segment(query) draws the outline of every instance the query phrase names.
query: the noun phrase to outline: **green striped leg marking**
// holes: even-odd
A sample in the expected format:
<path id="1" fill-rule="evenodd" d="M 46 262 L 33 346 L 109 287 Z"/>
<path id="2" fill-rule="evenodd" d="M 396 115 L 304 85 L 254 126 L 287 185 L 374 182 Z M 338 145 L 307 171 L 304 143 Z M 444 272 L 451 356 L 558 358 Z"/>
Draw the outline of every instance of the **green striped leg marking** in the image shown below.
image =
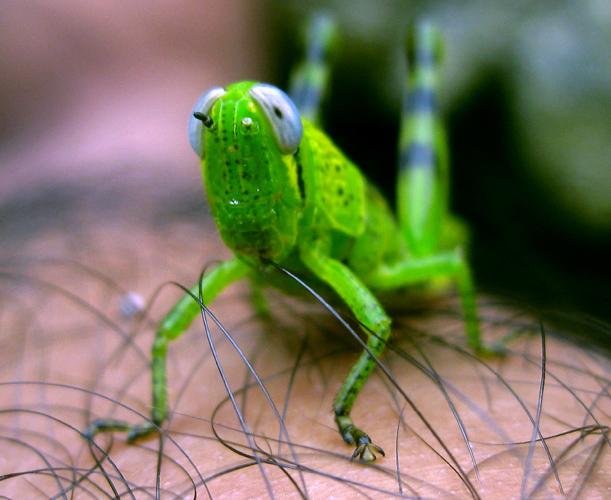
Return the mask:
<path id="1" fill-rule="evenodd" d="M 293 70 L 289 84 L 289 95 L 296 105 L 302 117 L 316 125 L 320 126 L 320 112 L 321 104 L 328 89 L 330 76 L 330 60 L 336 48 L 338 40 L 337 28 L 333 19 L 325 14 L 319 13 L 310 20 L 305 35 L 305 59 Z"/>
<path id="2" fill-rule="evenodd" d="M 421 22 L 408 33 L 406 47 L 409 76 L 406 82 L 399 147 L 399 166 L 397 196 L 398 219 L 410 251 L 414 258 L 391 267 L 383 266 L 367 282 L 370 286 L 385 288 L 400 286 L 445 276 L 455 279 L 462 302 L 466 325 L 468 343 L 475 350 L 482 351 L 473 282 L 469 266 L 461 249 L 456 246 L 457 242 L 464 241 L 465 231 L 461 223 L 449 213 L 449 159 L 447 141 L 439 110 L 438 97 L 443 50 L 443 46 L 440 34 L 430 22 Z"/>

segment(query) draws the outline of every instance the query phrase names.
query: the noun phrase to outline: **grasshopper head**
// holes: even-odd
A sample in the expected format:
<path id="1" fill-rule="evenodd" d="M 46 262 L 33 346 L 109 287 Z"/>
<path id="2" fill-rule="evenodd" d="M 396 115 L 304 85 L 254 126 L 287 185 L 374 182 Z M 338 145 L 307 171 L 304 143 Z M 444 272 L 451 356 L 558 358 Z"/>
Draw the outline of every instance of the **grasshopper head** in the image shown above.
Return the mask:
<path id="1" fill-rule="evenodd" d="M 296 243 L 297 225 L 302 207 L 295 156 L 303 133 L 301 118 L 294 104 L 284 92 L 270 85 L 242 82 L 223 88 L 214 88 L 202 96 L 196 105 L 189 129 L 191 145 L 201 158 L 204 181 L 212 213 L 225 244 L 238 254 L 249 257 L 279 258 L 287 255 Z"/>

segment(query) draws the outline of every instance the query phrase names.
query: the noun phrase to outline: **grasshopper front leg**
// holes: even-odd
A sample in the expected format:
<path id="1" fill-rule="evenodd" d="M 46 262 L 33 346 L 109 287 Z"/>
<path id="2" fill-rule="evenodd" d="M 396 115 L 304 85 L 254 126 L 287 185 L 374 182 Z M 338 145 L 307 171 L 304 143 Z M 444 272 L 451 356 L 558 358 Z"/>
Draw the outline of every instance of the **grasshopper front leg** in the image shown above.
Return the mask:
<path id="1" fill-rule="evenodd" d="M 244 277 L 250 272 L 250 268 L 236 257 L 222 263 L 204 276 L 203 280 L 192 288 L 189 293 L 184 295 L 179 301 L 162 320 L 156 333 L 152 348 L 152 361 L 151 365 L 152 383 L 152 403 L 151 420 L 143 423 L 135 425 L 122 421 L 111 419 L 98 419 L 91 423 L 84 433 L 91 440 L 97 433 L 118 431 L 127 432 L 127 442 L 132 442 L 149 434 L 159 428 L 167 418 L 168 410 L 166 366 L 167 347 L 170 341 L 178 338 L 190 325 L 201 310 L 200 304 L 192 296 L 199 297 L 201 287 L 202 303 L 208 304 L 225 288 L 231 283 Z"/>
<path id="2" fill-rule="evenodd" d="M 352 368 L 334 400 L 333 409 L 337 426 L 342 437 L 347 444 L 357 446 L 351 458 L 359 457 L 363 461 L 370 462 L 376 460 L 375 453 L 384 454 L 383 449 L 373 443 L 368 434 L 355 426 L 350 415 L 355 399 L 374 368 L 376 363 L 372 356 L 378 357 L 384 351 L 390 332 L 390 319 L 374 295 L 348 267 L 327 255 L 317 246 L 300 248 L 301 258 L 305 265 L 320 279 L 325 282 L 333 289 L 352 311 L 357 319 L 365 326 L 364 330 L 368 337 L 367 344 L 368 350 L 364 351 L 357 362 Z"/>

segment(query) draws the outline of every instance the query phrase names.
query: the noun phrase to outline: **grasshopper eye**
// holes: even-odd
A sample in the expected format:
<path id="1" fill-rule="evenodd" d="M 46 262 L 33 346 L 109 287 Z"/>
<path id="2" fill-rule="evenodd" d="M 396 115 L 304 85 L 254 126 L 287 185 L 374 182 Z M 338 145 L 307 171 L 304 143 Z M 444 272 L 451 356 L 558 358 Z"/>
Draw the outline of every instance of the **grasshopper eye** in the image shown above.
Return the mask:
<path id="1" fill-rule="evenodd" d="M 303 134 L 303 127 L 300 115 L 295 105 L 288 95 L 279 89 L 271 85 L 265 84 L 257 84 L 250 89 L 249 93 L 254 100 L 262 107 L 263 111 L 271 126 L 277 143 L 281 151 L 286 154 L 292 154 L 297 150 Z"/>
<path id="2" fill-rule="evenodd" d="M 189 123 L 189 140 L 192 147 L 199 157 L 203 157 L 204 145 L 204 140 L 203 127 L 205 126 L 201 119 L 193 115 L 196 114 L 202 114 L 207 115 L 216 101 L 227 92 L 222 88 L 216 87 L 209 90 L 199 98 L 193 109 Z"/>

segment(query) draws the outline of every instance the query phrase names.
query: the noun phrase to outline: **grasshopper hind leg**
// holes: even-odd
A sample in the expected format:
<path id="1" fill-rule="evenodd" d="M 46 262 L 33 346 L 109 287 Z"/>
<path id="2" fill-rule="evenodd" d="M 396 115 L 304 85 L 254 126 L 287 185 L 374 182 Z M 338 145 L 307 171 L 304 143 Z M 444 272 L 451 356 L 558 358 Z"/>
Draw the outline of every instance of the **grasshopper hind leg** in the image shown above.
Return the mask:
<path id="1" fill-rule="evenodd" d="M 480 338 L 475 296 L 470 269 L 462 249 L 467 245 L 468 233 L 463 223 L 449 211 L 449 158 L 447 140 L 440 114 L 438 98 L 443 50 L 441 35 L 431 23 L 425 21 L 417 24 L 408 32 L 406 52 L 409 73 L 405 88 L 399 147 L 399 165 L 397 195 L 398 220 L 414 263 L 403 263 L 401 272 L 396 273 L 405 277 L 407 282 L 412 281 L 417 273 L 406 270 L 419 267 L 418 260 L 422 260 L 420 268 L 430 268 L 431 278 L 446 275 L 457 283 L 465 318 L 468 343 L 476 351 L 484 351 Z"/>
<path id="2" fill-rule="evenodd" d="M 337 45 L 337 27 L 334 19 L 324 13 L 319 13 L 310 19 L 305 34 L 305 59 L 293 69 L 291 74 L 288 93 L 296 105 L 302 117 L 306 119 L 315 125 L 320 127 L 321 106 L 329 86 L 330 74 L 330 60 Z"/>

